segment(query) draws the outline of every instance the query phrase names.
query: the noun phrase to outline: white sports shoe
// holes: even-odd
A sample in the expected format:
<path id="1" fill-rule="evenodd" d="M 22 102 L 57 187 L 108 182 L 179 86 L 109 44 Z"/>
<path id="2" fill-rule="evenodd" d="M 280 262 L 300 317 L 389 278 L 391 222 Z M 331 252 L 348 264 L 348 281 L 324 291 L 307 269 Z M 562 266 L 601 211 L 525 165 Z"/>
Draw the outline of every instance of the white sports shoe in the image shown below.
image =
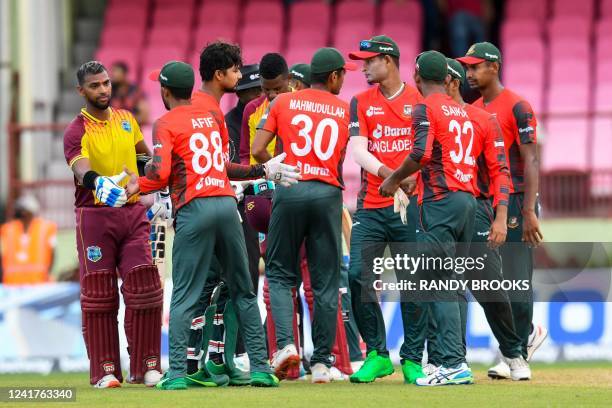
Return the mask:
<path id="1" fill-rule="evenodd" d="M 348 376 L 343 373 L 337 368 L 333 366 L 329 369 L 330 373 L 330 376 L 332 381 L 343 381 L 349 378 L 348 377 Z"/>
<path id="2" fill-rule="evenodd" d="M 321 363 L 317 363 L 311 367 L 311 375 L 312 373 L 311 379 L 312 383 L 327 383 L 331 382 L 332 378 L 331 379 L 330 369 L 325 366 L 325 365 Z"/>
<path id="3" fill-rule="evenodd" d="M 351 368 L 354 373 L 358 371 L 359 371 L 364 362 L 364 360 L 360 360 L 362 361 L 351 361 L 350 366 L 351 364 Z"/>
<path id="4" fill-rule="evenodd" d="M 242 354 L 234 357 L 234 363 L 236 368 L 244 372 L 249 373 L 250 371 L 250 361 L 246 352 Z"/>
<path id="5" fill-rule="evenodd" d="M 490 368 L 487 373 L 488 377 L 492 379 L 507 379 L 511 378 L 511 373 L 510 368 L 506 362 L 502 359 L 498 364 Z"/>
<path id="6" fill-rule="evenodd" d="M 300 358 L 297 352 L 296 348 L 294 344 L 289 344 L 282 349 L 277 351 L 273 356 L 271 363 L 271 367 L 274 371 L 274 373 L 279 379 L 283 379 L 287 377 L 288 370 L 293 367 L 297 367 L 300 363 Z"/>
<path id="7" fill-rule="evenodd" d="M 527 349 L 527 361 L 530 361 L 534 353 L 542 344 L 548 335 L 548 331 L 545 327 L 538 324 L 539 325 L 533 325 L 533 330 L 529 337 Z"/>
<path id="8" fill-rule="evenodd" d="M 514 358 L 507 358 L 502 355 L 502 360 L 506 363 L 509 368 L 511 377 L 513 381 L 530 380 L 531 378 L 531 371 L 529 365 L 525 359 L 521 356 Z"/>
<path id="9" fill-rule="evenodd" d="M 427 376 L 435 372 L 440 367 L 433 365 L 435 364 L 427 363 L 422 369 L 423 373 Z"/>
<path id="10" fill-rule="evenodd" d="M 95 388 L 117 388 L 121 387 L 121 384 L 116 377 L 112 374 L 108 374 L 101 378 L 97 383 L 92 386 Z"/>
<path id="11" fill-rule="evenodd" d="M 456 385 L 463 385 L 472 384 L 474 380 L 471 370 L 466 363 L 462 363 L 458 368 L 448 368 L 441 366 L 433 373 L 423 378 L 416 379 L 416 386 L 433 386 Z"/>
<path id="12" fill-rule="evenodd" d="M 149 370 L 145 372 L 143 380 L 144 385 L 148 387 L 154 387 L 161 380 L 162 376 L 162 375 L 159 371 L 155 370 Z"/>

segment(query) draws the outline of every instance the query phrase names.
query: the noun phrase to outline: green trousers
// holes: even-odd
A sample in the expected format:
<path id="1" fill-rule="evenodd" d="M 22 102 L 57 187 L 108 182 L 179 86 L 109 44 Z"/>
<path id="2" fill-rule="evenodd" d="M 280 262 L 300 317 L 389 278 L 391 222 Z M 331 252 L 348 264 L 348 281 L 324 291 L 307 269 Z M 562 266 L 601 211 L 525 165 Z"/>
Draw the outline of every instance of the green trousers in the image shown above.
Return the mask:
<path id="1" fill-rule="evenodd" d="M 500 352 L 508 358 L 515 358 L 521 355 L 521 339 L 516 333 L 510 300 L 507 292 L 502 289 L 484 292 L 473 291 L 472 294 L 482 307 L 490 327 L 499 344 Z M 486 244 L 491 226 L 495 216 L 490 200 L 486 199 L 478 199 L 472 243 L 470 247 L 470 254 L 472 258 L 482 257 L 484 261 L 484 269 L 480 271 L 473 269 L 466 273 L 465 278 L 469 280 L 503 281 L 501 257 L 498 250 L 489 248 Z"/>
<path id="2" fill-rule="evenodd" d="M 533 251 L 527 244 L 522 242 L 523 222 L 522 212 L 524 197 L 524 193 L 516 193 L 510 195 L 508 211 L 508 224 L 507 245 L 502 246 L 500 250 L 502 261 L 502 272 L 505 279 L 524 280 L 532 281 L 533 271 Z M 527 346 L 532 324 L 533 310 L 533 294 L 531 290 L 523 294 L 525 297 L 524 301 L 511 301 L 512 312 L 516 331 L 521 340 L 521 352 L 524 358 L 527 358 Z M 536 203 L 536 211 L 538 206 Z"/>
<path id="3" fill-rule="evenodd" d="M 175 235 L 173 247 L 173 289 L 170 310 L 169 335 L 169 357 L 170 361 L 169 378 L 185 377 L 187 369 L 186 357 L 191 322 L 198 309 L 214 255 L 219 260 L 223 280 L 227 285 L 230 297 L 236 307 L 239 320 L 239 325 L 245 338 L 245 344 L 250 360 L 252 372 L 271 372 L 268 363 L 263 329 L 256 297 L 248 269 L 246 248 L 235 199 L 231 197 L 209 197 L 194 199 L 179 210 L 175 222 Z"/>
<path id="4" fill-rule="evenodd" d="M 401 248 L 395 248 L 396 244 L 415 242 L 418 216 L 418 205 L 416 199 L 411 199 L 408 209 L 408 223 L 403 225 L 399 214 L 393 211 L 393 206 L 375 209 L 358 209 L 354 216 L 351 237 L 349 277 L 352 306 L 355 314 L 355 319 L 361 335 L 367 346 L 367 353 L 375 349 L 379 355 L 389 355 L 386 342 L 386 331 L 382 312 L 373 283 L 377 277 L 366 267 L 372 258 L 382 256 L 388 242 L 393 257 Z M 400 305 L 404 334 L 404 340 L 400 350 L 400 356 L 402 361 L 407 359 L 416 362 L 420 362 L 422 357 L 425 325 L 426 319 L 422 305 L 414 302 L 402 301 Z"/>
<path id="5" fill-rule="evenodd" d="M 469 243 L 472 237 L 476 207 L 476 200 L 470 193 L 460 192 L 449 192 L 446 197 L 437 201 L 424 201 L 421 206 L 421 227 L 416 236 L 420 251 L 427 257 L 459 257 L 468 255 L 467 251 L 468 245 L 458 247 L 456 243 Z M 431 295 L 443 300 L 428 302 L 430 317 L 434 321 L 429 324 L 435 325 L 435 348 L 438 355 L 438 364 L 447 367 L 456 367 L 465 361 L 465 348 L 464 339 L 465 324 L 462 324 L 462 314 L 461 309 L 466 307 L 463 293 L 455 291 L 441 289 Z M 439 281 L 444 281 L 461 278 L 453 270 L 441 269 L 423 270 L 420 278 Z"/>
<path id="6" fill-rule="evenodd" d="M 331 185 L 315 181 L 304 181 L 288 188 L 278 186 L 275 193 L 267 238 L 266 271 L 269 286 L 271 309 L 275 324 L 278 349 L 295 342 L 292 323 L 294 314 L 292 296 L 292 288 L 296 287 L 300 273 L 298 260 L 302 243 L 305 245 L 314 299 L 312 334 L 314 349 L 310 364 L 322 363 L 331 367 L 331 352 L 335 338 L 340 280 L 341 254 L 341 227 L 342 193 L 340 189 Z"/>

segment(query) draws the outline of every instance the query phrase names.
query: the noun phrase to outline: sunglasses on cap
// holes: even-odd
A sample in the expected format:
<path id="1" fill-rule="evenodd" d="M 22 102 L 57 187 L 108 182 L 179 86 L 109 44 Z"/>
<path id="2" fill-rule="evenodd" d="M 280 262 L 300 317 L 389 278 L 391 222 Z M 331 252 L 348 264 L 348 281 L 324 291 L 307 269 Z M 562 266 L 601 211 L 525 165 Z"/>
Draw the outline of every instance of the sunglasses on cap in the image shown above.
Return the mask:
<path id="1" fill-rule="evenodd" d="M 363 40 L 361 41 L 360 42 L 360 49 L 361 51 L 365 51 L 377 45 L 380 46 L 386 46 L 393 47 L 393 44 L 385 42 L 376 41 L 370 40 Z"/>

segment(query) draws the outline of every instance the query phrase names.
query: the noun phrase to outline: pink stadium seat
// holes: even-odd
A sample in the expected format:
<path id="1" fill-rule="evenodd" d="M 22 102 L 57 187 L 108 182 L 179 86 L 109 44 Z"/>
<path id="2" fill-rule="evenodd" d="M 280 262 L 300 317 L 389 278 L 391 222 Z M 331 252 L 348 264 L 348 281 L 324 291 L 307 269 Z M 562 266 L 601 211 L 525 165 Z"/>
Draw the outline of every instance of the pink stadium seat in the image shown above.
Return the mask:
<path id="1" fill-rule="evenodd" d="M 397 23 L 414 27 L 420 30 L 422 23 L 422 11 L 420 2 L 411 0 L 402 2 L 394 0 L 386 0 L 380 8 L 381 18 L 381 24 Z"/>
<path id="2" fill-rule="evenodd" d="M 588 123 L 586 119 L 572 119 L 561 118 L 557 119 L 549 119 L 547 125 L 547 131 L 545 143 L 542 150 L 542 170 L 546 172 L 562 170 L 585 171 L 587 170 Z"/>
<path id="3" fill-rule="evenodd" d="M 590 83 L 590 65 L 588 61 L 571 59 L 570 58 L 556 59 L 553 58 L 550 62 L 550 84 L 562 84 L 573 83 L 588 86 Z"/>
<path id="4" fill-rule="evenodd" d="M 568 17 L 559 17 L 551 19 L 548 24 L 548 32 L 549 38 L 561 39 L 562 38 L 583 39 L 587 42 L 590 38 L 592 26 L 592 20 L 584 17 L 576 16 L 570 16 Z"/>
<path id="5" fill-rule="evenodd" d="M 531 84 L 535 85 L 539 83 L 540 87 L 544 82 L 544 65 L 535 61 L 508 60 L 510 61 L 504 64 L 502 72 L 504 85 L 505 85 L 512 89 L 518 84 Z"/>
<path id="6" fill-rule="evenodd" d="M 589 60 L 591 51 L 590 42 L 584 39 L 561 38 L 551 37 L 549 45 L 549 50 L 551 58 L 572 58 Z"/>
<path id="7" fill-rule="evenodd" d="M 129 72 L 128 73 L 130 80 L 135 81 L 138 79 L 140 64 L 140 48 L 104 47 L 98 49 L 95 56 L 96 59 L 101 62 L 108 68 L 115 62 L 120 61 L 124 62 L 127 64 Z"/>
<path id="8" fill-rule="evenodd" d="M 596 34 L 594 38 L 599 39 L 603 37 L 612 38 L 612 16 L 610 17 L 604 18 L 598 21 L 596 25 Z"/>
<path id="9" fill-rule="evenodd" d="M 324 47 L 327 43 L 327 32 L 325 31 L 314 29 L 314 30 L 310 27 L 297 27 L 293 26 L 287 39 L 287 50 L 290 50 L 305 47 L 314 48 Z"/>
<path id="10" fill-rule="evenodd" d="M 612 0 L 600 0 L 600 14 L 602 18 L 612 17 Z"/>
<path id="11" fill-rule="evenodd" d="M 204 24 L 204 25 L 199 26 L 194 35 L 193 49 L 199 51 L 208 43 L 218 40 L 224 40 L 232 43 L 236 41 L 236 31 L 235 26 L 223 24 L 208 25 Z"/>
<path id="12" fill-rule="evenodd" d="M 548 113 L 552 115 L 585 114 L 589 111 L 589 88 L 584 85 L 569 83 L 551 83 L 548 94 Z"/>
<path id="13" fill-rule="evenodd" d="M 599 84 L 598 83 L 594 90 L 595 94 L 594 99 L 594 111 L 597 113 L 603 113 L 612 114 L 612 98 L 609 96 L 612 95 L 612 83 L 608 82 Z"/>
<path id="14" fill-rule="evenodd" d="M 158 8 L 154 9 L 153 18 L 153 27 L 172 26 L 185 26 L 190 27 L 193 20 L 194 13 L 191 7 L 181 7 L 180 4 L 175 7 L 169 8 Z"/>
<path id="15" fill-rule="evenodd" d="M 282 24 L 284 17 L 284 12 L 282 2 L 266 2 L 250 1 L 244 9 L 243 14 L 243 22 L 250 24 L 264 25 L 271 24 Z"/>
<path id="16" fill-rule="evenodd" d="M 148 42 L 149 46 L 173 46 L 177 44 L 188 45 L 190 41 L 190 31 L 188 26 L 170 26 L 166 27 L 162 26 L 158 26 L 153 28 L 149 33 Z"/>
<path id="17" fill-rule="evenodd" d="M 519 39 L 537 39 L 541 40 L 542 36 L 542 26 L 541 22 L 534 20 L 509 20 L 502 23 L 501 34 L 501 38 L 502 46 Z"/>
<path id="18" fill-rule="evenodd" d="M 289 66 L 298 63 L 305 63 L 310 64 L 312 57 L 315 52 L 320 46 L 311 46 L 309 47 L 289 48 L 285 55 L 286 60 Z"/>
<path id="19" fill-rule="evenodd" d="M 402 52 L 402 45 L 408 45 L 418 44 L 419 49 L 421 42 L 421 32 L 417 26 L 395 23 L 388 23 L 380 26 L 376 33 L 390 36 L 398 45 Z"/>
<path id="20" fill-rule="evenodd" d="M 257 63 L 261 60 L 262 56 L 268 53 L 276 52 L 280 53 L 280 49 L 276 49 L 266 45 L 256 46 L 243 47 L 242 52 L 243 64 L 252 64 Z"/>
<path id="21" fill-rule="evenodd" d="M 144 49 L 142 59 L 143 73 L 143 77 L 146 77 L 150 71 L 160 68 L 167 62 L 173 60 L 185 60 L 185 47 L 181 46 L 166 46 L 164 47 L 152 45 Z"/>
<path id="22" fill-rule="evenodd" d="M 124 6 L 110 7 L 106 10 L 104 21 L 104 27 L 107 28 L 120 26 L 123 27 L 130 27 L 144 29 L 146 25 L 147 21 L 148 10 L 138 5 L 131 5 L 129 4 Z"/>
<path id="23" fill-rule="evenodd" d="M 129 4 L 130 6 L 135 5 L 137 5 L 143 7 L 148 7 L 153 3 L 149 0 L 130 0 Z M 121 6 L 125 6 L 126 4 L 125 0 L 109 0 L 108 3 L 107 8 L 112 7 Z"/>
<path id="24" fill-rule="evenodd" d="M 603 37 L 597 38 L 595 57 L 597 61 L 612 60 L 612 37 L 607 38 Z"/>
<path id="25" fill-rule="evenodd" d="M 593 136 L 592 145 L 592 165 L 594 170 L 612 170 L 612 161 L 609 159 L 612 152 L 612 118 L 608 117 L 596 117 L 593 121 L 593 125 L 592 132 Z"/>
<path id="26" fill-rule="evenodd" d="M 289 9 L 289 25 L 293 31 L 298 27 L 303 28 L 309 28 L 313 31 L 320 31 L 327 37 L 328 32 L 331 19 L 331 7 L 327 4 L 323 2 L 293 2 Z"/>
<path id="27" fill-rule="evenodd" d="M 594 17 L 594 0 L 582 0 L 578 1 L 574 0 L 554 0 L 551 2 L 552 10 L 552 15 L 556 17 L 561 16 L 581 16 L 590 19 Z"/>
<path id="28" fill-rule="evenodd" d="M 184 7 L 192 7 L 194 6 L 196 1 L 194 0 L 155 0 L 154 2 L 156 8 L 160 8 L 165 9 L 173 8 L 177 6 Z"/>
<path id="29" fill-rule="evenodd" d="M 250 47 L 267 47 L 272 50 L 281 50 L 283 37 L 282 32 L 282 25 L 278 24 L 260 25 L 249 25 L 245 25 L 240 35 L 240 44 L 244 51 Z"/>
<path id="30" fill-rule="evenodd" d="M 510 63 L 517 61 L 533 61 L 536 63 L 542 63 L 545 55 L 545 49 L 543 40 L 535 38 L 522 38 L 520 39 L 515 39 L 510 42 L 504 43 L 502 49 L 502 61 L 505 65 L 506 62 Z"/>
<path id="31" fill-rule="evenodd" d="M 341 1 L 336 7 L 336 22 L 347 22 L 352 24 L 363 23 L 368 24 L 374 22 L 376 17 L 376 8 L 374 2 L 365 0 L 361 1 Z"/>
<path id="32" fill-rule="evenodd" d="M 597 62 L 596 71 L 596 85 L 598 86 L 604 84 L 612 84 L 612 60 L 603 60 Z"/>
<path id="33" fill-rule="evenodd" d="M 112 47 L 118 44 L 129 44 L 135 48 L 139 48 L 144 44 L 145 30 L 139 27 L 129 26 L 118 26 L 114 27 L 105 27 L 102 31 L 100 39 L 100 47 Z"/>
<path id="34" fill-rule="evenodd" d="M 360 41 L 366 39 L 371 38 L 373 35 L 372 27 L 367 24 L 351 24 L 342 22 L 336 25 L 336 29 L 333 41 L 333 46 L 337 48 L 345 55 L 351 51 L 358 50 Z"/>
<path id="35" fill-rule="evenodd" d="M 198 27 L 203 28 L 208 25 L 218 26 L 221 25 L 227 25 L 229 29 L 236 29 L 240 14 L 240 10 L 239 3 L 235 1 L 230 1 L 224 0 L 223 2 L 207 1 L 202 5 L 198 13 Z"/>
<path id="36" fill-rule="evenodd" d="M 547 5 L 547 1 L 541 0 L 513 0 L 505 2 L 505 16 L 506 20 L 526 20 L 532 19 L 538 21 L 545 20 L 548 14 Z"/>

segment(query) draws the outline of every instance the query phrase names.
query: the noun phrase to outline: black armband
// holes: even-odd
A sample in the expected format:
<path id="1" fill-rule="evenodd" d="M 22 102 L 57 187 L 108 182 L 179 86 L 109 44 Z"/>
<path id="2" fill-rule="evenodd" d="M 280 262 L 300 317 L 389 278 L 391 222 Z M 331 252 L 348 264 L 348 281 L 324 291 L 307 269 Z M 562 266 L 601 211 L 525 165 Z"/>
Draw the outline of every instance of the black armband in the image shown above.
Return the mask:
<path id="1" fill-rule="evenodd" d="M 95 183 L 95 179 L 100 176 L 99 175 L 98 173 L 92 170 L 88 170 L 83 177 L 83 186 L 88 189 L 93 190 L 97 189 L 96 188 Z"/>
<path id="2" fill-rule="evenodd" d="M 136 155 L 137 163 L 137 167 L 139 176 L 145 176 L 145 168 L 147 163 L 151 158 L 151 157 L 144 153 L 140 153 Z"/>

